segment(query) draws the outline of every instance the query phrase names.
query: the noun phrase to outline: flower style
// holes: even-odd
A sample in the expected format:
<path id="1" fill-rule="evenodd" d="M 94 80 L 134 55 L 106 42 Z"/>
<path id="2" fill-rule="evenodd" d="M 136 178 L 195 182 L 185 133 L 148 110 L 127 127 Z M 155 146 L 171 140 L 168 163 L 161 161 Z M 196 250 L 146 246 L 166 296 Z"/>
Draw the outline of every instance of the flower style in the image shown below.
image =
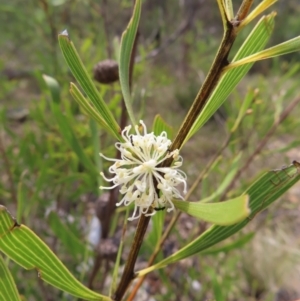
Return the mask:
<path id="1" fill-rule="evenodd" d="M 143 128 L 143 135 L 139 132 L 139 128 L 136 124 L 135 129 L 136 134 L 129 134 L 132 126 L 127 126 L 122 132 L 122 136 L 125 142 L 119 142 L 115 144 L 116 148 L 120 151 L 121 159 L 116 159 L 108 158 L 101 154 L 100 155 L 107 160 L 115 162 L 109 169 L 109 172 L 116 175 L 111 179 L 106 178 L 102 171 L 101 174 L 104 179 L 109 182 L 113 182 L 114 185 L 110 187 L 100 187 L 100 189 L 113 189 L 121 184 L 120 193 L 124 195 L 121 201 L 116 204 L 117 207 L 123 204 L 127 206 L 133 203 L 135 204 L 133 215 L 129 220 L 133 220 L 139 218 L 143 213 L 147 216 L 155 214 L 157 210 L 167 207 L 168 213 L 175 208 L 171 200 L 175 198 L 184 199 L 176 187 L 181 183 L 184 185 L 183 193 L 186 193 L 186 174 L 182 171 L 178 169 L 182 164 L 182 158 L 177 150 L 170 152 L 169 149 L 171 142 L 167 137 L 166 132 L 162 132 L 159 136 L 155 136 L 154 133 L 147 133 L 146 125 L 141 120 L 140 123 Z M 160 167 L 161 163 L 171 157 L 173 158 L 173 165 L 170 167 Z M 150 207 L 156 209 L 151 211 Z"/>

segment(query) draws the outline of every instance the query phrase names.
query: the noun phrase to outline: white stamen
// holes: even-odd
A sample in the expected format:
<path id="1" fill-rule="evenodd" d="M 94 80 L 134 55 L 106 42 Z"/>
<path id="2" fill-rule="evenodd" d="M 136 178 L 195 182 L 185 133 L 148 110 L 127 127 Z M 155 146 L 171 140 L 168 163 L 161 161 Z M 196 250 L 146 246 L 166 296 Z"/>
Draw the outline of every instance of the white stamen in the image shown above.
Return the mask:
<path id="1" fill-rule="evenodd" d="M 99 154 L 107 160 L 115 163 L 109 167 L 109 172 L 115 175 L 112 179 L 106 178 L 102 172 L 100 174 L 105 180 L 114 184 L 112 187 L 105 187 L 101 186 L 100 189 L 112 189 L 121 184 L 120 192 L 123 196 L 120 202 L 116 203 L 116 206 L 124 205 L 127 206 L 134 202 L 134 209 L 132 217 L 128 220 L 133 220 L 138 218 L 143 214 L 150 216 L 158 212 L 154 210 L 149 212 L 149 208 L 162 207 L 167 207 L 167 213 L 175 209 L 171 199 L 177 198 L 184 199 L 176 188 L 179 184 L 183 184 L 183 193 L 187 192 L 186 178 L 186 174 L 182 171 L 178 169 L 182 164 L 183 159 L 179 154 L 179 150 L 169 151 L 171 142 L 167 137 L 166 132 L 162 132 L 159 136 L 155 136 L 154 133 L 147 133 L 146 125 L 140 120 L 143 131 L 143 136 L 139 131 L 139 126 L 134 127 L 136 134 L 129 134 L 131 126 L 125 127 L 121 134 L 125 142 L 117 142 L 115 145 L 121 154 L 121 159 L 116 159 L 108 158 L 102 154 Z M 172 167 L 158 167 L 162 162 L 171 157 L 174 161 Z M 157 189 L 161 191 L 158 196 Z M 156 188 L 153 184 L 156 183 Z"/>

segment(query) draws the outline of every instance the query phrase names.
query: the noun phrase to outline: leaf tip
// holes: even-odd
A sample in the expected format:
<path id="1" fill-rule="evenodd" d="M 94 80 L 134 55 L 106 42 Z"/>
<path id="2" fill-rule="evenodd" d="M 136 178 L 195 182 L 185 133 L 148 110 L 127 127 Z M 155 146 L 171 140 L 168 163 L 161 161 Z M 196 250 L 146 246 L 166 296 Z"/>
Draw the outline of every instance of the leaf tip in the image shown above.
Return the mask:
<path id="1" fill-rule="evenodd" d="M 68 33 L 67 29 L 63 30 L 59 35 L 60 35 L 64 36 L 69 37 L 69 33 Z"/>
<path id="2" fill-rule="evenodd" d="M 70 41 L 70 37 L 68 32 L 66 28 L 64 31 L 63 29 L 63 31 L 59 33 L 58 37 L 61 38 L 65 38 L 69 41 Z"/>
<path id="3" fill-rule="evenodd" d="M 297 168 L 298 173 L 300 174 L 300 163 L 295 160 L 291 163 Z"/>

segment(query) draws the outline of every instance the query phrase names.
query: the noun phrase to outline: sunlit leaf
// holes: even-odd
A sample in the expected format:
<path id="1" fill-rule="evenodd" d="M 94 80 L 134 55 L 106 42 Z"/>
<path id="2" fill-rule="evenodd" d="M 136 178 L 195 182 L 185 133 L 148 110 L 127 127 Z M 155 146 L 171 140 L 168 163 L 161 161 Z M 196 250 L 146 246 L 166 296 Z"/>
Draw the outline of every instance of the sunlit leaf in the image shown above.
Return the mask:
<path id="1" fill-rule="evenodd" d="M 240 30 L 248 24 L 258 16 L 275 3 L 278 1 L 276 0 L 264 0 L 260 2 L 251 12 L 244 20 L 242 20 L 239 26 L 239 30 Z"/>
<path id="2" fill-rule="evenodd" d="M 17 288 L 12 276 L 5 263 L 3 259 L 2 255 L 0 255 L 0 300 L 2 300 L 21 301 Z"/>
<path id="3" fill-rule="evenodd" d="M 226 9 L 227 11 L 226 3 L 225 5 L 224 0 L 217 0 L 217 2 L 220 12 L 223 25 L 223 29 L 226 30 L 228 26 L 228 17 L 227 13 Z"/>
<path id="4" fill-rule="evenodd" d="M 251 215 L 239 223 L 229 226 L 221 226 L 213 225 L 198 237 L 194 240 L 170 256 L 154 265 L 139 272 L 138 271 L 138 276 L 144 275 L 156 269 L 160 268 L 188 257 L 200 252 L 231 236 L 247 225 L 258 213 L 267 207 L 276 200 L 291 187 L 300 180 L 300 163 L 294 161 L 293 164 L 288 167 L 267 172 L 256 181 L 246 190 L 245 194 L 248 194 L 250 199 L 249 206 L 251 210 Z"/>
<path id="5" fill-rule="evenodd" d="M 231 225 L 236 223 L 246 218 L 250 213 L 248 206 L 248 195 L 242 195 L 242 196 L 223 202 L 211 203 L 193 202 L 181 201 L 173 200 L 173 203 L 176 208 L 190 215 L 208 222 L 218 225 Z"/>
<path id="6" fill-rule="evenodd" d="M 247 64 L 234 69 L 227 72 L 223 75 L 218 84 L 212 93 L 199 116 L 193 125 L 190 131 L 185 140 L 185 143 L 204 125 L 223 103 L 235 88 L 242 78 L 246 75 L 250 68 L 251 68 L 252 64 Z M 270 14 L 270 15 L 262 17 L 243 44 L 234 58 L 233 62 L 248 56 L 264 48 L 270 37 L 274 27 L 274 21 L 275 13 Z"/>
<path id="7" fill-rule="evenodd" d="M 228 65 L 225 69 L 226 70 L 230 70 L 234 68 L 261 60 L 268 59 L 274 57 L 280 56 L 294 52 L 299 51 L 300 51 L 300 36 L 299 36 L 285 42 L 264 50 L 244 58 L 234 62 Z"/>
<path id="8" fill-rule="evenodd" d="M 79 282 L 68 270 L 45 243 L 32 231 L 24 225 L 19 225 L 9 213 L 5 207 L 0 205 L 0 251 L 17 263 L 26 269 L 37 269 L 37 276 L 44 280 L 46 282 L 72 295 L 85 300 L 112 301 L 109 297 L 101 295 L 92 291 Z"/>
<path id="9" fill-rule="evenodd" d="M 227 17 L 228 20 L 232 20 L 234 18 L 234 14 L 233 9 L 232 0 L 224 0 L 223 3 L 224 1 L 224 5 Z"/>

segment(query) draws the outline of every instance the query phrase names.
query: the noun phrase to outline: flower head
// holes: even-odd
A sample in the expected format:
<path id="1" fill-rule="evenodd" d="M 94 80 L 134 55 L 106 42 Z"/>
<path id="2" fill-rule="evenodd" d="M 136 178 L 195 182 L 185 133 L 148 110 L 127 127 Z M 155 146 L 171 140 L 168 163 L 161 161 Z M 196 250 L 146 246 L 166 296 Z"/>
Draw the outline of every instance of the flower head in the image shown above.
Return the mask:
<path id="1" fill-rule="evenodd" d="M 166 132 L 162 132 L 159 136 L 155 136 L 154 133 L 147 133 L 147 129 L 143 121 L 139 121 L 143 128 L 143 136 L 139 131 L 138 125 L 134 127 L 136 134 L 129 134 L 132 126 L 127 126 L 122 132 L 122 136 L 125 142 L 119 142 L 115 144 L 116 148 L 120 151 L 121 159 L 114 159 L 108 158 L 101 154 L 100 155 L 106 159 L 115 163 L 109 167 L 109 172 L 116 175 L 111 179 L 106 178 L 102 172 L 102 177 L 109 182 L 113 182 L 114 185 L 110 187 L 99 187 L 102 189 L 113 189 L 121 184 L 120 193 L 124 195 L 121 201 L 115 205 L 119 206 L 123 204 L 127 206 L 133 203 L 135 205 L 133 214 L 130 220 L 138 218 L 143 214 L 152 215 L 156 213 L 156 210 L 148 211 L 151 207 L 155 209 L 167 207 L 168 212 L 174 209 L 172 199 L 176 198 L 184 199 L 176 187 L 182 183 L 184 187 L 183 192 L 186 193 L 186 177 L 185 173 L 178 169 L 182 164 L 182 158 L 177 150 L 170 152 L 169 149 L 171 142 L 167 137 Z M 161 163 L 171 157 L 173 158 L 173 165 L 170 167 L 160 167 Z"/>

